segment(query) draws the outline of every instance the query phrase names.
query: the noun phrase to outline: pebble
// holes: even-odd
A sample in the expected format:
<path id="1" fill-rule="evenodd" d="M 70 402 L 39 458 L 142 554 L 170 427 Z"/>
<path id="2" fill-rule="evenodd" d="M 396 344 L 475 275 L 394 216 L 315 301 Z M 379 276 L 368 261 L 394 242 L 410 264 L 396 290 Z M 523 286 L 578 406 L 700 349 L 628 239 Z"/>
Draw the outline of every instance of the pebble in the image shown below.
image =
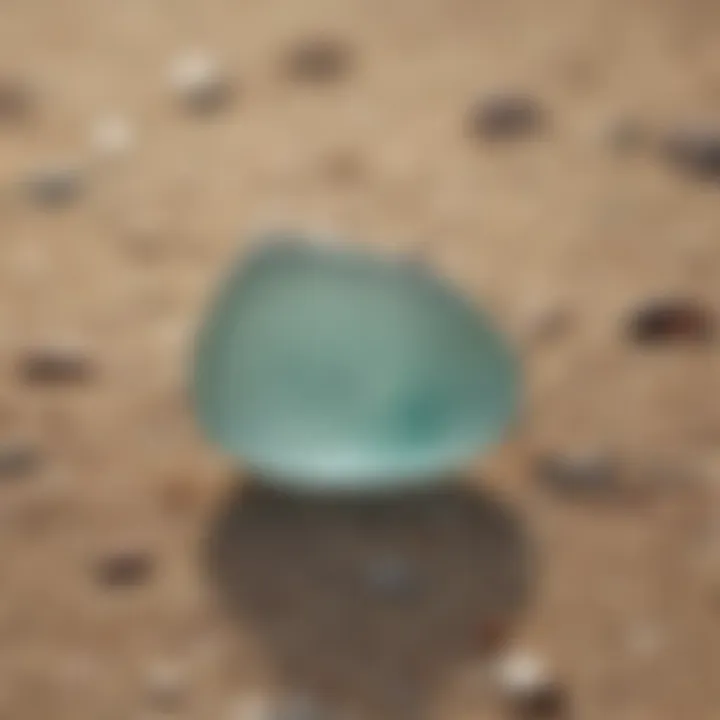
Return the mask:
<path id="1" fill-rule="evenodd" d="M 82 180 L 80 168 L 76 165 L 64 164 L 58 164 L 36 169 L 28 174 L 23 183 L 28 196 L 36 205 L 51 209 L 59 208 L 69 205 L 78 198 L 82 190 Z"/>
<path id="2" fill-rule="evenodd" d="M 635 342 L 645 345 L 657 345 L 671 343 L 702 344 L 712 339 L 715 333 L 714 321 L 707 309 L 698 302 L 687 298 L 666 298 L 649 301 L 633 311 L 628 324 L 628 333 Z"/>
<path id="3" fill-rule="evenodd" d="M 413 566 L 404 558 L 397 556 L 384 556 L 371 561 L 366 570 L 366 580 L 369 587 L 374 591 L 387 597 L 400 598 L 414 594 L 419 588 L 419 578 Z"/>
<path id="4" fill-rule="evenodd" d="M 20 360 L 18 366 L 19 375 L 28 383 L 43 385 L 76 383 L 86 381 L 93 373 L 92 363 L 88 355 L 79 348 L 56 346 L 52 347 L 40 347 L 28 350 Z"/>
<path id="5" fill-rule="evenodd" d="M 605 134 L 607 144 L 612 151 L 621 155 L 625 155 L 636 152 L 645 146 L 648 140 L 648 132 L 639 121 L 633 118 L 625 117 L 617 118 L 610 122 Z"/>
<path id="6" fill-rule="evenodd" d="M 95 566 L 95 576 L 98 582 L 109 587 L 131 587 L 140 585 L 148 581 L 154 570 L 154 564 L 152 559 L 146 552 L 131 550 L 112 553 L 100 559 Z"/>
<path id="7" fill-rule="evenodd" d="M 482 652 L 491 653 L 496 653 L 506 646 L 511 636 L 511 624 L 508 617 L 502 614 L 497 614 L 486 617 L 479 623 L 477 631 L 477 637 L 478 643 Z"/>
<path id="8" fill-rule="evenodd" d="M 661 144 L 662 150 L 667 160 L 680 170 L 701 179 L 720 181 L 720 125 L 699 125 L 677 128 L 669 133 Z"/>
<path id="9" fill-rule="evenodd" d="M 130 123 L 124 118 L 120 116 L 108 116 L 97 121 L 91 131 L 91 146 L 97 155 L 104 158 L 115 158 L 126 154 L 131 150 L 135 140 L 135 133 Z"/>
<path id="10" fill-rule="evenodd" d="M 233 89 L 230 80 L 221 69 L 217 61 L 210 56 L 200 52 L 193 52 L 178 57 L 172 65 L 170 74 L 172 86 L 181 103 L 190 111 L 197 114 L 209 114 L 220 110 L 227 106 L 232 99 Z"/>
<path id="11" fill-rule="evenodd" d="M 40 463 L 40 454 L 37 448 L 30 444 L 19 442 L 0 442 L 0 480 L 14 480 L 26 477 L 35 471 Z"/>
<path id="12" fill-rule="evenodd" d="M 324 82 L 338 80 L 349 72 L 352 62 L 351 54 L 348 46 L 340 40 L 326 37 L 321 37 L 303 40 L 290 49 L 285 60 L 286 73 L 292 79 L 301 81 Z"/>
<path id="13" fill-rule="evenodd" d="M 0 123 L 16 123 L 25 120 L 30 114 L 33 108 L 33 97 L 28 85 L 24 83 L 18 78 L 6 77 L 0 77 Z"/>
<path id="14" fill-rule="evenodd" d="M 515 93 L 497 93 L 481 99 L 474 104 L 470 111 L 468 122 L 470 134 L 489 140 L 511 140 L 524 138 L 538 133 L 546 123 L 545 113 L 539 101 L 530 95 Z"/>
<path id="15" fill-rule="evenodd" d="M 514 651 L 499 660 L 496 669 L 496 676 L 498 685 L 514 716 L 520 718 L 529 720 L 542 719 L 550 720 L 566 716 L 567 702 L 565 692 L 553 677 L 548 667 L 542 659 L 535 655 L 526 651 Z"/>
<path id="16" fill-rule="evenodd" d="M 571 452 L 547 454 L 539 459 L 537 466 L 540 481 L 547 487 L 560 494 L 581 497 L 600 497 L 619 490 L 620 469 L 617 462 L 606 451 L 592 449 Z"/>

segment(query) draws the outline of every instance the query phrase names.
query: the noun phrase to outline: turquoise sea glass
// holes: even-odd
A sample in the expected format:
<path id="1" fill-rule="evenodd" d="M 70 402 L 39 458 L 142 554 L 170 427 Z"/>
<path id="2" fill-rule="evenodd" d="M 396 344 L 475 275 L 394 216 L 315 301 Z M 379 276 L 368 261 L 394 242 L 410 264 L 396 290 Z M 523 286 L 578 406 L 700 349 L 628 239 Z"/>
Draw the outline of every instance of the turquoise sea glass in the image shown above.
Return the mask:
<path id="1" fill-rule="evenodd" d="M 355 491 L 395 490 L 438 481 L 499 439 L 515 415 L 519 381 L 516 359 L 489 320 L 453 289 L 420 264 L 348 245 L 323 244 L 292 237 L 271 239 L 242 258 L 223 284 L 198 334 L 193 396 L 200 425 L 220 447 L 246 464 L 266 482 L 300 490 Z"/>

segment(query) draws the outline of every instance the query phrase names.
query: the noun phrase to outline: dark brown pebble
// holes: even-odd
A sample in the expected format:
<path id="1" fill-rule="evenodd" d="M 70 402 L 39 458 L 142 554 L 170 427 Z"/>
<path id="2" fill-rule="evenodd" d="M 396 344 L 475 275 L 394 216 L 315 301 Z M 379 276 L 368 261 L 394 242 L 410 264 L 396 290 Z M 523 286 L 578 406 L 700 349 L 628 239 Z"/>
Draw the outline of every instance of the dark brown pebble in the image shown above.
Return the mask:
<path id="1" fill-rule="evenodd" d="M 29 383 L 36 384 L 61 384 L 76 383 L 88 380 L 93 373 L 92 364 L 87 356 L 74 349 L 52 348 L 40 348 L 26 352 L 25 356 L 20 359 L 18 370 L 22 379 Z"/>
<path id="2" fill-rule="evenodd" d="M 519 694 L 513 698 L 513 714 L 519 720 L 559 720 L 568 716 L 568 706 L 566 694 L 557 683 L 546 683 L 541 686 Z"/>
<path id="3" fill-rule="evenodd" d="M 489 140 L 510 140 L 519 139 L 534 135 L 540 132 L 546 124 L 546 115 L 539 101 L 532 96 L 518 93 L 500 93 L 483 98 L 475 103 L 471 109 L 468 120 L 469 134 Z"/>
<path id="4" fill-rule="evenodd" d="M 95 577 L 98 582 L 109 587 L 133 587 L 143 584 L 148 581 L 153 572 L 154 566 L 152 559 L 145 552 L 131 551 L 112 554 L 101 559 L 95 567 Z"/>
<path id="5" fill-rule="evenodd" d="M 689 299 L 678 298 L 676 299 L 662 299 L 649 302 L 634 312 L 630 320 L 628 331 L 631 339 L 644 345 L 658 345 L 670 343 L 705 343 L 712 339 L 715 333 L 715 325 L 711 315 L 699 302 Z"/>
<path id="6" fill-rule="evenodd" d="M 291 79 L 303 81 L 322 82 L 337 80 L 347 74 L 351 67 L 352 59 L 349 47 L 339 40 L 328 38 L 315 38 L 300 42 L 288 52 L 285 62 L 286 73 Z"/>
<path id="7" fill-rule="evenodd" d="M 699 179 L 720 181 L 720 126 L 709 127 L 681 128 L 669 133 L 662 144 L 662 149 L 669 162 L 680 170 Z"/>
<path id="8" fill-rule="evenodd" d="M 537 471 L 540 482 L 547 488 L 555 493 L 569 497 L 587 497 L 598 498 L 617 493 L 620 488 L 620 470 L 617 463 L 609 456 L 600 452 L 581 452 L 583 453 L 549 454 L 542 457 L 537 461 Z"/>
<path id="9" fill-rule="evenodd" d="M 36 470 L 40 463 L 40 454 L 37 448 L 31 445 L 22 443 L 0 443 L 0 480 L 14 480 L 25 478 Z"/>

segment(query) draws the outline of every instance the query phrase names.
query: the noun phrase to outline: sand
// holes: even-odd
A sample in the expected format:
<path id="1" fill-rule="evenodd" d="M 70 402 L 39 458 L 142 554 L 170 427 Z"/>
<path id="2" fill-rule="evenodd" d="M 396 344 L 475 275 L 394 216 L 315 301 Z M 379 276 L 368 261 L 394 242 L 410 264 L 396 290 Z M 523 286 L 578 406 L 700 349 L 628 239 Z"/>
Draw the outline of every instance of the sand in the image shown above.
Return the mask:
<path id="1" fill-rule="evenodd" d="M 653 148 L 615 153 L 607 139 L 616 120 L 636 119 L 652 138 L 679 123 L 717 119 L 720 112 L 720 6 L 712 0 L 549 0 L 386 0 L 243 0 L 1 0 L 0 69 L 4 76 L 27 78 L 37 105 L 24 119 L 0 122 L 0 428 L 3 441 L 36 444 L 42 462 L 28 477 L 0 484 L 0 717 L 15 720 L 107 720 L 163 717 L 235 719 L 244 699 L 280 688 L 317 695 L 338 714 L 361 718 L 497 718 L 509 711 L 482 683 L 483 628 L 500 624 L 510 643 L 537 652 L 552 665 L 577 719 L 715 720 L 720 702 L 719 367 L 717 348 L 670 347 L 643 353 L 624 334 L 629 312 L 656 294 L 687 294 L 720 312 L 720 189 L 669 168 Z M 196 429 L 186 393 L 193 334 L 212 287 L 252 234 L 270 226 L 328 233 L 389 249 L 417 251 L 492 312 L 523 354 L 528 382 L 524 419 L 502 448 L 469 475 L 470 490 L 451 489 L 433 505 L 399 503 L 376 512 L 268 497 L 237 497 L 244 481 Z M 536 482 L 538 449 L 567 452 L 590 447 L 609 452 L 651 487 L 637 498 L 568 499 Z M 542 133 L 500 145 L 466 135 L 468 112 L 478 98 L 497 90 L 532 94 L 546 110 L 549 124 Z M 216 58 L 236 93 L 218 112 L 197 115 L 183 107 L 170 82 L 174 62 L 197 49 Z M 37 344 L 77 347 L 93 364 L 91 376 L 55 389 L 19 379 L 16 364 Z M 366 559 L 400 552 L 416 558 L 426 593 L 385 603 L 359 582 Z M 298 43 L 320 36 L 347 47 L 347 66 L 336 76 L 313 82 L 288 75 L 286 57 Z M 27 174 L 57 164 L 78 172 L 77 198 L 52 210 L 27 195 Z M 134 136 L 126 154 L 101 156 L 90 141 L 103 118 L 121 118 Z M 97 565 L 113 552 L 148 556 L 144 571 L 129 560 L 117 583 Z M 558 307 L 569 315 L 565 331 L 551 339 L 537 339 L 538 324 Z"/>

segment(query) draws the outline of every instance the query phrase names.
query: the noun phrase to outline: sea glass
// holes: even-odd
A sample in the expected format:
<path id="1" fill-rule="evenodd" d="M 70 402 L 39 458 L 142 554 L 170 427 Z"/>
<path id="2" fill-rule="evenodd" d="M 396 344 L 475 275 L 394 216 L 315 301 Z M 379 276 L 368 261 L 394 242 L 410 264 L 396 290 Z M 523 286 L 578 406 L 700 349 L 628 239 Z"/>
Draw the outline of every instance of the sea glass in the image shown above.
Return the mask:
<path id="1" fill-rule="evenodd" d="M 498 441 L 515 416 L 519 390 L 519 372 L 515 356 L 488 317 L 449 284 L 420 263 L 352 245 L 327 244 L 296 237 L 274 237 L 241 256 L 215 296 L 197 336 L 193 394 L 198 421 L 209 437 L 231 456 L 240 460 L 265 482 L 297 490 L 368 492 L 403 489 L 440 481 Z"/>

